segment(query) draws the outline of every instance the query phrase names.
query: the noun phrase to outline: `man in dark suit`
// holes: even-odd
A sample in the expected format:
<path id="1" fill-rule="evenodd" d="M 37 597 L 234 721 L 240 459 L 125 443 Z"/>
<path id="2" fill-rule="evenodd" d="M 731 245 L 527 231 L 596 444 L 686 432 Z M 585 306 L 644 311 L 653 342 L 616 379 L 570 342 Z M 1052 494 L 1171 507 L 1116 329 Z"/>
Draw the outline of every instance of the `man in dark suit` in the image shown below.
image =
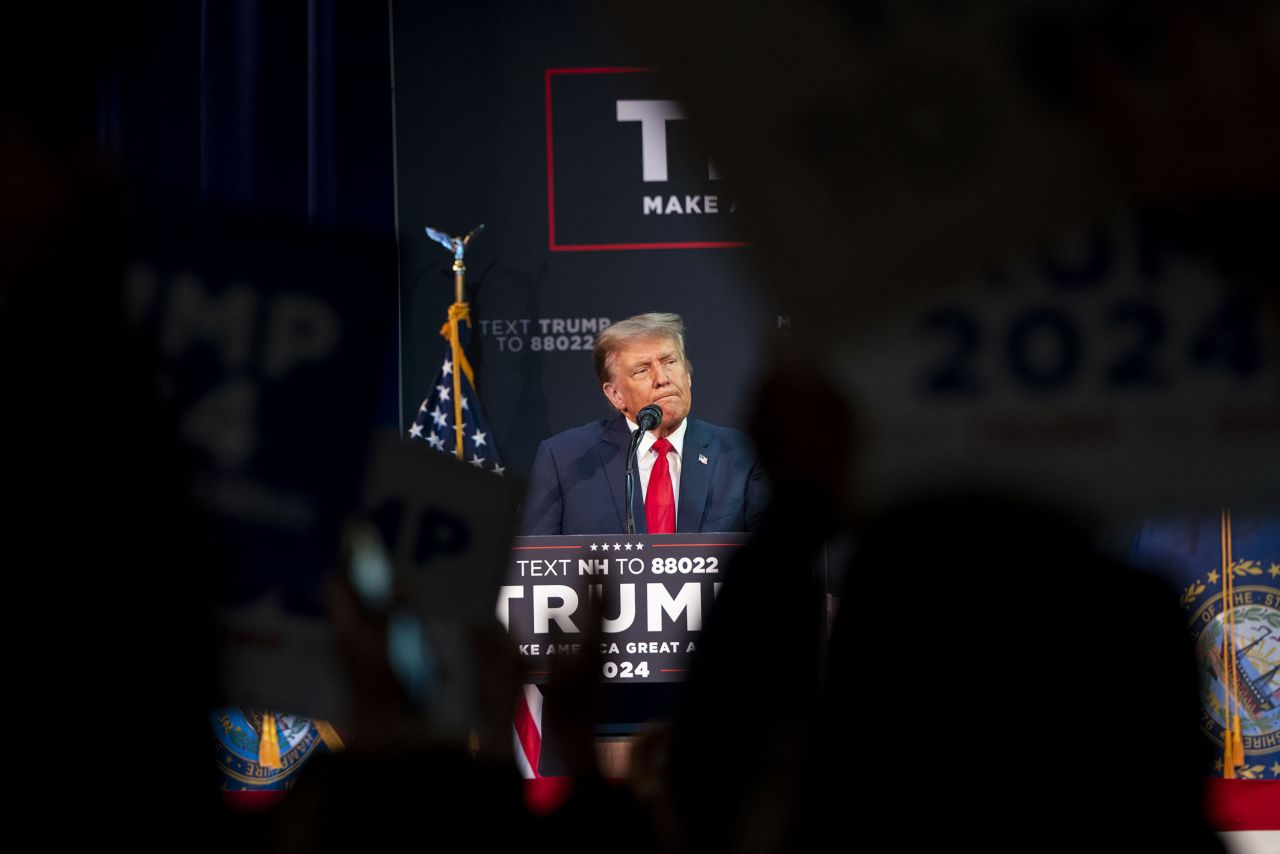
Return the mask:
<path id="1" fill-rule="evenodd" d="M 643 437 L 636 453 L 634 511 L 637 533 L 754 530 L 767 501 L 767 488 L 761 467 L 747 437 L 743 433 L 688 417 L 691 404 L 691 369 L 685 354 L 683 321 L 675 314 L 644 314 L 611 325 L 598 336 L 594 354 L 596 370 L 606 397 L 620 413 L 614 418 L 569 429 L 543 442 L 536 453 L 522 516 L 521 533 L 527 535 L 624 533 L 626 529 L 625 486 L 626 455 L 638 410 L 654 402 L 664 411 L 660 425 Z"/>

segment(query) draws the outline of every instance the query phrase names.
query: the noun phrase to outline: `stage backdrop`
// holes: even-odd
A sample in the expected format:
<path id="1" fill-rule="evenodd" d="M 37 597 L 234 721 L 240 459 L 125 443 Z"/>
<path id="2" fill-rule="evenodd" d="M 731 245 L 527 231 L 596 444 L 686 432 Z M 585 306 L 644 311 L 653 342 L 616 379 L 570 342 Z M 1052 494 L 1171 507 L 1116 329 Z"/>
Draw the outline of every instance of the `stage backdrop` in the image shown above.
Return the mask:
<path id="1" fill-rule="evenodd" d="M 698 148 L 680 108 L 642 58 L 624 53 L 586 3 L 475 3 L 457 5 L 394 3 L 392 23 L 401 309 L 401 427 L 409 428 L 440 366 L 440 328 L 453 297 L 452 256 L 423 232 L 428 226 L 459 236 L 483 222 L 487 228 L 467 249 L 468 293 L 474 320 L 471 359 L 493 436 L 510 471 L 527 474 L 538 442 L 557 431 L 612 414 L 593 374 L 590 352 L 597 333 L 609 323 L 643 311 L 673 311 L 685 316 L 694 381 L 694 414 L 715 423 L 741 425 L 763 348 L 778 326 L 777 314 L 763 304 L 750 280 L 750 249 L 736 242 L 733 225 L 737 209 L 719 180 L 712 157 Z"/>

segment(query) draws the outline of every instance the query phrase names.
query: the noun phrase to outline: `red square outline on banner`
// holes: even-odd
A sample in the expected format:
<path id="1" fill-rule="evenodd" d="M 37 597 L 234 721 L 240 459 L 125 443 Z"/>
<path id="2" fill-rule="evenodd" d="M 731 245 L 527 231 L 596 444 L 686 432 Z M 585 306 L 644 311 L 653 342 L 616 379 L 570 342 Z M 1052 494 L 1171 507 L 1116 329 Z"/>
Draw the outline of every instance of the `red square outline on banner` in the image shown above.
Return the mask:
<path id="1" fill-rule="evenodd" d="M 747 242 L 735 241 L 670 242 L 594 244 L 559 244 L 556 240 L 553 130 L 552 115 L 552 79 L 554 75 L 575 74 L 613 74 L 652 73 L 653 69 L 642 67 L 584 67 L 580 68 L 549 68 L 545 70 L 545 101 L 546 123 L 547 175 L 548 244 L 549 251 L 606 251 L 629 250 L 732 248 L 748 246 Z"/>

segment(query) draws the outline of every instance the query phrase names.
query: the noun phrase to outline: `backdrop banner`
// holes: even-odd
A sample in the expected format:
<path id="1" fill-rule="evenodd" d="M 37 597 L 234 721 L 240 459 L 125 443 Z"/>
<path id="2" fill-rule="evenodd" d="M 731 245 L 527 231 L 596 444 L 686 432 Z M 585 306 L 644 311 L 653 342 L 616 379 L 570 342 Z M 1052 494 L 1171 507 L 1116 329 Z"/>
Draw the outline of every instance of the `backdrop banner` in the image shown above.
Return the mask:
<path id="1" fill-rule="evenodd" d="M 470 357 L 492 432 L 512 473 L 527 474 L 538 442 L 552 434 L 611 413 L 591 368 L 590 352 L 600 331 L 616 320 L 646 311 L 674 311 L 685 317 L 696 385 L 694 415 L 719 424 L 740 425 L 753 373 L 779 320 L 755 297 L 747 248 L 733 232 L 737 209 L 679 105 L 652 70 L 611 41 L 594 10 L 582 3 L 483 3 L 442 7 L 395 3 L 393 10 L 397 184 L 400 259 L 402 430 L 411 426 L 439 371 L 439 323 L 454 295 L 450 257 L 424 232 L 427 227 L 462 235 L 483 222 L 487 227 L 466 250 L 472 321 Z"/>

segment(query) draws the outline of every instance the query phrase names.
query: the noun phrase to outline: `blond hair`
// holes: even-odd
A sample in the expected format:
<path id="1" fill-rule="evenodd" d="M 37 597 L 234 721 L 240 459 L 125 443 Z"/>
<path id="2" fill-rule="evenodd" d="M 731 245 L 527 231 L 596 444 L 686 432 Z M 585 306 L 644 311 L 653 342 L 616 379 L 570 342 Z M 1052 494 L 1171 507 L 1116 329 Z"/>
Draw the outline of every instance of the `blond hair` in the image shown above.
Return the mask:
<path id="1" fill-rule="evenodd" d="M 617 351 L 631 342 L 642 339 L 667 339 L 675 341 L 682 361 L 688 366 L 688 361 L 685 353 L 684 322 L 679 315 L 672 313 L 647 313 L 634 316 L 610 325 L 597 336 L 593 353 L 595 369 L 601 383 L 611 382 L 613 358 Z"/>

